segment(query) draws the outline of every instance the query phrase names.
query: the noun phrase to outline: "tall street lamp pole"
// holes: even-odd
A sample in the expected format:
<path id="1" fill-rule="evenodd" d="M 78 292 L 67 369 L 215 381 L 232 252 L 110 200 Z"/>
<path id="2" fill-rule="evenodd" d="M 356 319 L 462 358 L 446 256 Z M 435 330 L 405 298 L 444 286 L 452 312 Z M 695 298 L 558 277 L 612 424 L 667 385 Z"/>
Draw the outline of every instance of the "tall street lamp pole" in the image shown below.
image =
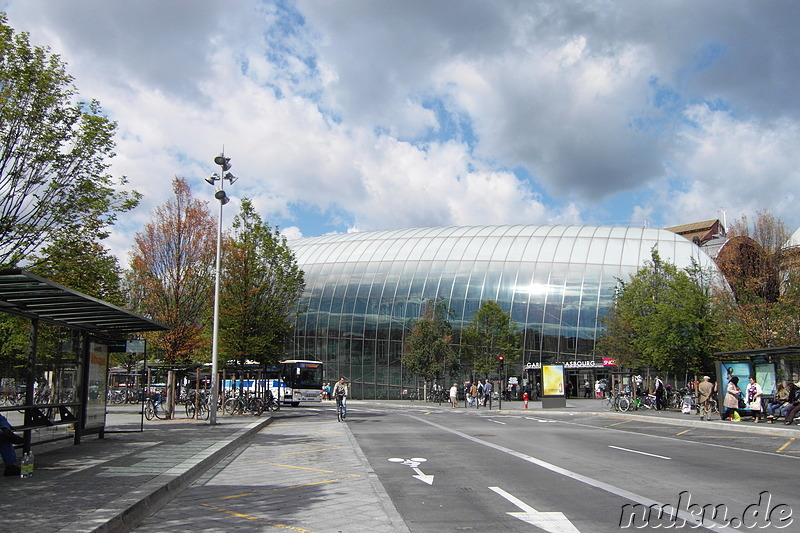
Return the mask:
<path id="1" fill-rule="evenodd" d="M 209 408 L 209 421 L 212 426 L 217 423 L 217 406 L 219 401 L 218 358 L 218 345 L 219 323 L 221 263 L 223 207 L 230 200 L 224 189 L 224 183 L 227 179 L 231 185 L 238 179 L 228 171 L 231 167 L 230 158 L 226 157 L 223 153 L 214 158 L 214 163 L 221 167 L 221 174 L 214 173 L 204 181 L 215 187 L 215 192 L 214 196 L 219 202 L 218 224 L 216 254 L 213 323 L 212 346 L 211 393 Z"/>

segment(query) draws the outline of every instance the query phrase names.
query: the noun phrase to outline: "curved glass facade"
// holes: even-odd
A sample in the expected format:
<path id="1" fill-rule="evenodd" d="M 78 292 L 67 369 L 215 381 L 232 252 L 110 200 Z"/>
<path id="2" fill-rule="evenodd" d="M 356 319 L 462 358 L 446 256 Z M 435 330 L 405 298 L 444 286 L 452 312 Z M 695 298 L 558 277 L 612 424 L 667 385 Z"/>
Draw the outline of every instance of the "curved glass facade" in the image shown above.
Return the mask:
<path id="1" fill-rule="evenodd" d="M 451 322 L 456 331 L 455 342 L 460 338 L 457 331 L 468 324 L 484 300 L 495 300 L 513 317 L 523 334 L 524 355 L 519 370 L 527 363 L 593 361 L 593 349 L 601 327 L 599 320 L 608 311 L 618 279 L 628 280 L 649 258 L 654 247 L 663 259 L 683 268 L 689 266 L 693 258 L 703 266 L 716 269 L 712 260 L 691 242 L 667 230 L 598 226 L 514 226 L 442 227 L 340 234 L 294 240 L 289 243 L 305 273 L 306 287 L 299 307 L 306 310 L 297 323 L 289 355 L 326 361 L 327 377 L 345 376 L 352 381 L 353 396 L 359 398 L 397 398 L 414 377 L 403 373 L 401 358 L 405 338 L 428 298 L 444 298 L 456 315 Z"/>

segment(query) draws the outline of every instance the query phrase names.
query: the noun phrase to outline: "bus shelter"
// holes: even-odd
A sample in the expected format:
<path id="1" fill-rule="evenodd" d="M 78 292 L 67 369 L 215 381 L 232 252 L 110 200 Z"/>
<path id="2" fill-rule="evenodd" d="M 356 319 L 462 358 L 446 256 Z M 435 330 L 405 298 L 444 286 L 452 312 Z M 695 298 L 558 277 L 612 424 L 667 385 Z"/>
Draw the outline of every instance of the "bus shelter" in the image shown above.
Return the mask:
<path id="1" fill-rule="evenodd" d="M 721 406 L 728 381 L 734 376 L 738 376 L 740 389 L 746 388 L 748 377 L 754 376 L 764 392 L 763 398 L 771 398 L 776 391 L 777 383 L 782 380 L 797 381 L 800 370 L 800 346 L 785 346 L 779 347 L 715 353 L 717 369 L 718 390 L 719 400 Z"/>
<path id="2" fill-rule="evenodd" d="M 24 318 L 29 322 L 27 354 L 24 358 L 24 368 L 10 364 L 4 365 L 0 379 L 3 400 L 0 410 L 17 431 L 24 432 L 23 451 L 29 451 L 35 433 L 36 442 L 72 438 L 77 445 L 84 434 L 98 433 L 102 439 L 104 434 L 109 343 L 132 334 L 147 331 L 162 331 L 170 329 L 157 322 L 60 285 L 21 269 L 0 269 L 0 312 Z M 60 326 L 60 336 L 54 344 L 57 353 L 50 357 L 46 366 L 38 360 L 41 323 Z"/>

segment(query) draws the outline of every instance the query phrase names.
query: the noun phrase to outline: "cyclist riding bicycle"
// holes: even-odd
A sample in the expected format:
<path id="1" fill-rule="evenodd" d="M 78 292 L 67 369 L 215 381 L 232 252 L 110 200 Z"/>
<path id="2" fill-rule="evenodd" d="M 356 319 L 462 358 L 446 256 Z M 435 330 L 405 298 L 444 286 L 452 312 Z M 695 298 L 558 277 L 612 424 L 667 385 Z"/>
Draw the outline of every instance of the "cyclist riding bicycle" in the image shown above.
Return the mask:
<path id="1" fill-rule="evenodd" d="M 335 400 L 336 400 L 338 410 L 341 405 L 342 418 L 345 418 L 346 414 L 346 399 L 348 396 L 348 388 L 345 382 L 345 378 L 341 377 L 339 381 L 334 385 L 332 393 Z"/>

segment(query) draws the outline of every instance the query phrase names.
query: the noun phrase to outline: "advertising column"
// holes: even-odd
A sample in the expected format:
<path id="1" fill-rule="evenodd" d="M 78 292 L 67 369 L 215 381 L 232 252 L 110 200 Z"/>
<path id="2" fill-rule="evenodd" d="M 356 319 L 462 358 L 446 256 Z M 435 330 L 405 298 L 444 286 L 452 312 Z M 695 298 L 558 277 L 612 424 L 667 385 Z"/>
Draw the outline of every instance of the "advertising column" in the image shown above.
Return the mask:
<path id="1" fill-rule="evenodd" d="M 565 384 L 564 365 L 558 364 L 552 365 L 542 365 L 542 408 L 566 408 Z"/>
<path id="2" fill-rule="evenodd" d="M 105 426 L 106 400 L 106 389 L 108 352 L 106 344 L 91 341 L 89 351 L 88 380 L 87 385 L 88 391 L 85 420 L 86 422 L 85 429 L 102 431 Z"/>

